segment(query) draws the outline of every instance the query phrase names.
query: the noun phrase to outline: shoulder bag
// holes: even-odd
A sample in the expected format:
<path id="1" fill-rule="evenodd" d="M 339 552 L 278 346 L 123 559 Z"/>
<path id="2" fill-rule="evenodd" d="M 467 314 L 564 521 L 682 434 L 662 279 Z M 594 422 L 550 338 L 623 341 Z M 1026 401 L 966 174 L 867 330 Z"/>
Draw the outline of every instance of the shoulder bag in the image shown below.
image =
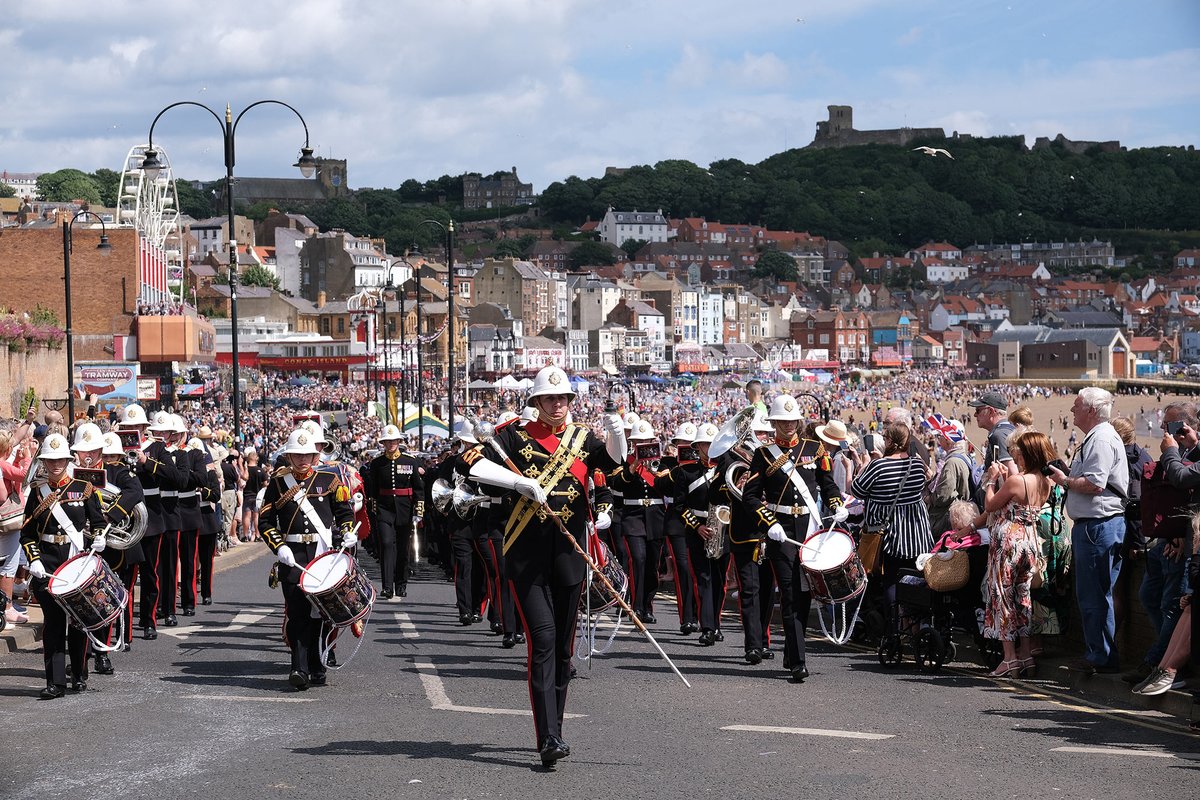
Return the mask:
<path id="1" fill-rule="evenodd" d="M 881 574 L 883 565 L 882 550 L 883 540 L 890 528 L 891 522 L 896 510 L 898 500 L 903 491 L 911 470 L 915 457 L 910 451 L 908 462 L 896 494 L 891 503 L 887 515 L 875 528 L 864 523 L 857 547 L 857 554 L 866 573 L 871 576 L 877 576 Z"/>

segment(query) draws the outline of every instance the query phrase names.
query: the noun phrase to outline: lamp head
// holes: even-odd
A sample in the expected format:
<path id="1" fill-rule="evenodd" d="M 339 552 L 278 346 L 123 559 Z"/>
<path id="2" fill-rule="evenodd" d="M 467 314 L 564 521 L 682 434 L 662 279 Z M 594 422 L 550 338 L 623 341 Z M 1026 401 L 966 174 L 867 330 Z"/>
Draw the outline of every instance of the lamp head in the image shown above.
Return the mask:
<path id="1" fill-rule="evenodd" d="M 144 153 L 143 161 L 141 167 L 146 177 L 151 180 L 156 180 L 164 167 L 158 157 L 157 151 L 152 148 L 148 148 Z"/>
<path id="2" fill-rule="evenodd" d="M 301 148 L 301 154 L 297 162 L 294 166 L 300 169 L 301 174 L 305 178 L 311 178 L 315 173 L 317 166 L 317 160 L 312 156 L 313 151 L 311 147 L 306 146 Z"/>
<path id="3" fill-rule="evenodd" d="M 112 247 L 109 241 L 109 238 L 106 233 L 102 233 L 97 249 L 102 256 L 109 256 L 112 252 Z"/>

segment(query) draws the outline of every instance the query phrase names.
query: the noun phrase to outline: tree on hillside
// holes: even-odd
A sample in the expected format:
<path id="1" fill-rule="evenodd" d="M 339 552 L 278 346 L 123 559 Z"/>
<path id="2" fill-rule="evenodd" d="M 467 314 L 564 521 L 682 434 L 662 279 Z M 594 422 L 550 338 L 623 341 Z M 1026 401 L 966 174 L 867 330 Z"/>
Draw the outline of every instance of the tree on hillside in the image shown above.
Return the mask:
<path id="1" fill-rule="evenodd" d="M 267 287 L 278 290 L 279 286 L 279 282 L 276 276 L 263 266 L 254 264 L 241 273 L 240 283 L 245 286 Z"/>
<path id="2" fill-rule="evenodd" d="M 10 198 L 16 196 L 16 190 L 10 185 L 6 183 L 0 182 L 0 198 Z"/>
<path id="3" fill-rule="evenodd" d="M 510 239 L 504 239 L 497 243 L 493 251 L 493 258 L 500 259 L 506 258 L 525 259 L 526 255 L 518 240 Z"/>
<path id="4" fill-rule="evenodd" d="M 96 184 L 100 194 L 100 202 L 103 207 L 112 208 L 116 207 L 120 185 L 120 173 L 107 168 L 100 168 L 89 175 Z"/>
<path id="5" fill-rule="evenodd" d="M 50 202 L 70 202 L 76 200 L 82 200 L 92 205 L 99 205 L 101 201 L 100 191 L 95 179 L 78 169 L 66 168 L 53 172 L 41 174 L 37 179 L 37 189 L 39 196 Z"/>
<path id="6" fill-rule="evenodd" d="M 583 241 L 570 253 L 569 264 L 572 270 L 577 271 L 587 266 L 606 266 L 616 263 L 616 258 L 610 245 L 602 242 Z"/>
<path id="7" fill-rule="evenodd" d="M 631 238 L 624 241 L 620 247 L 626 254 L 628 258 L 632 259 L 638 251 L 648 243 L 646 240 L 636 239 Z"/>
<path id="8" fill-rule="evenodd" d="M 795 281 L 799 279 L 797 262 L 787 253 L 776 250 L 768 250 L 760 256 L 752 273 L 756 277 L 768 277 L 786 281 Z"/>
<path id="9" fill-rule="evenodd" d="M 180 212 L 199 220 L 211 217 L 216 213 L 211 192 L 195 187 L 192 182 L 177 178 L 176 185 Z"/>

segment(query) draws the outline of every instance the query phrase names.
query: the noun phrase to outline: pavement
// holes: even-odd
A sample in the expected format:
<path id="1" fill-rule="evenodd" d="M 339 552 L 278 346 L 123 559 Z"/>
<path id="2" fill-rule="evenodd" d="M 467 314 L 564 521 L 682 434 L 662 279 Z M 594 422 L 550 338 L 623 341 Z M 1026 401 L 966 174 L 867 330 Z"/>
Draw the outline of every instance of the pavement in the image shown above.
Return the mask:
<path id="1" fill-rule="evenodd" d="M 1096 677 L 1077 688 L 1043 665 L 1043 678 L 1013 681 L 988 679 L 962 648 L 961 659 L 934 673 L 921 673 L 909 659 L 892 668 L 880 666 L 875 653 L 809 638 L 809 681 L 790 684 L 779 660 L 745 666 L 736 616 L 725 619 L 725 641 L 707 649 L 669 623 L 671 602 L 660 598 L 654 635 L 692 685 L 685 688 L 639 634 L 624 626 L 608 653 L 581 664 L 568 701 L 564 734 L 573 751 L 554 771 L 542 770 L 534 752 L 523 649 L 505 650 L 484 625 L 461 626 L 453 606 L 453 587 L 425 564 L 410 584 L 407 599 L 376 604 L 361 646 L 347 634 L 337 645 L 344 668 L 331 672 L 328 686 L 297 693 L 286 684 L 288 653 L 280 640 L 281 596 L 265 582 L 269 556 L 263 545 L 246 545 L 223 557 L 212 605 L 150 643 L 135 638 L 131 652 L 114 655 L 115 676 L 92 676 L 87 691 L 46 703 L 34 699 L 43 682 L 40 653 L 28 649 L 0 654 L 0 716 L 20 721 L 0 778 L 0 797 L 16 800 L 61 796 L 144 798 L 554 798 L 619 797 L 623 800 L 794 795 L 803 798 L 948 798 L 1037 795 L 1066 798 L 1185 798 L 1190 773 L 1200 767 L 1200 739 L 1188 733 L 1184 719 L 1124 697 L 1104 700 Z M 364 569 L 375 576 L 375 564 L 365 556 Z"/>

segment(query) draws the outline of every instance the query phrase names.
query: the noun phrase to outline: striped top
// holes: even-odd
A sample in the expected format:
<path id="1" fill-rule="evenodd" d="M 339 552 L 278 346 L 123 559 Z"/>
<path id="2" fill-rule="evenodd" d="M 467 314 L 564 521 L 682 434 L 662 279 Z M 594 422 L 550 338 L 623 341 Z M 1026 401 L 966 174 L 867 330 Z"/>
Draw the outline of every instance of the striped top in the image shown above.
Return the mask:
<path id="1" fill-rule="evenodd" d="M 925 503 L 922 496 L 926 478 L 924 470 L 918 460 L 914 460 L 902 488 L 900 484 L 909 465 L 909 459 L 889 458 L 875 459 L 853 479 L 851 493 L 865 502 L 867 527 L 874 528 L 881 526 L 894 506 L 889 528 L 884 538 L 883 547 L 886 554 L 903 558 L 914 558 L 920 554 L 930 552 L 934 544 Z"/>

